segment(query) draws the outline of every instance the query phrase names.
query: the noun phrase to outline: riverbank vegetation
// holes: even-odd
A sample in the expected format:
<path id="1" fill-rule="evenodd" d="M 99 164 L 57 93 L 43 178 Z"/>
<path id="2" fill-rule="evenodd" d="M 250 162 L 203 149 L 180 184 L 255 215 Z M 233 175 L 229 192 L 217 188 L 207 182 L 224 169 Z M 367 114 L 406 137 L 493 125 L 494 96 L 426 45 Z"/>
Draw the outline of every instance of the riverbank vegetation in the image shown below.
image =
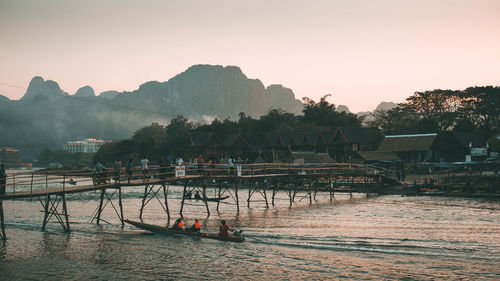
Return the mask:
<path id="1" fill-rule="evenodd" d="M 319 102 L 304 97 L 304 107 L 302 115 L 296 115 L 276 109 L 270 110 L 269 113 L 257 119 L 248 116 L 244 113 L 240 113 L 238 121 L 227 118 L 223 120 L 216 119 L 207 124 L 191 122 L 186 117 L 179 115 L 166 126 L 155 123 L 137 130 L 131 138 L 106 144 L 95 154 L 94 159 L 103 162 L 110 163 L 117 157 L 123 160 L 130 158 L 136 159 L 145 156 L 154 161 L 158 161 L 161 156 L 170 153 L 173 157 L 185 154 L 190 132 L 215 132 L 217 136 L 223 138 L 227 135 L 241 133 L 250 144 L 259 146 L 264 144 L 266 134 L 283 131 L 294 131 L 335 130 L 338 126 L 355 127 L 361 126 L 368 127 L 378 127 L 384 135 L 428 133 L 444 131 L 474 131 L 484 139 L 488 141 L 491 151 L 500 151 L 500 141 L 496 138 L 500 133 L 500 87 L 487 86 L 485 87 L 471 87 L 464 90 L 435 90 L 415 93 L 395 108 L 385 111 L 375 111 L 373 116 L 365 118 L 351 113 L 339 112 L 334 104 L 327 102 L 329 95 L 322 97 Z M 45 150 L 45 155 L 40 157 L 41 161 L 50 161 Z M 52 153 L 51 160 L 56 154 Z"/>

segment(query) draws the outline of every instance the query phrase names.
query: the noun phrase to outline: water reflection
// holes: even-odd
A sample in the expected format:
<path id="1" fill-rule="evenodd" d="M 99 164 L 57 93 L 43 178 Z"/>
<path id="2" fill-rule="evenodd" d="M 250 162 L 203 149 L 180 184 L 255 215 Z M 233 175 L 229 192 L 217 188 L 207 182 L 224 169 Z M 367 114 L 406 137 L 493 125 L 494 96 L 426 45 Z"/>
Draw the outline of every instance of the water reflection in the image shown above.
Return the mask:
<path id="1" fill-rule="evenodd" d="M 329 194 L 317 194 L 317 201 L 310 206 L 308 197 L 290 208 L 287 200 L 276 200 L 273 208 L 265 209 L 265 202 L 252 203 L 252 209 L 243 208 L 237 213 L 234 205 L 220 204 L 220 210 L 207 217 L 204 206 L 191 206 L 184 209 L 183 216 L 186 227 L 199 218 L 204 231 L 217 232 L 222 218 L 233 228 L 243 229 L 248 241 L 244 243 L 226 243 L 215 240 L 164 235 L 154 235 L 128 225 L 122 226 L 117 218 L 109 216 L 111 225 L 93 225 L 86 222 L 97 204 L 98 197 L 87 201 L 73 201 L 69 203 L 72 233 L 68 235 L 61 232 L 56 223 L 49 225 L 47 232 L 40 232 L 41 222 L 38 202 L 21 201 L 9 206 L 9 214 L 22 213 L 19 217 L 29 228 L 9 224 L 7 230 L 10 238 L 4 246 L 0 246 L 0 267 L 6 279 L 94 279 L 101 280 L 134 279 L 247 279 L 255 280 L 284 279 L 334 279 L 338 278 L 359 279 L 499 279 L 500 253 L 500 203 L 456 198 L 403 197 L 389 196 L 364 198 L 364 195 L 347 196 L 339 195 L 330 203 Z M 135 219 L 141 206 L 140 191 L 132 189 L 124 194 L 125 217 Z M 166 215 L 159 205 L 150 205 L 143 214 L 144 222 L 161 225 L 170 225 Z M 173 215 L 180 209 L 179 199 L 168 203 Z M 212 203 L 209 207 L 214 211 L 216 205 Z M 241 193 L 241 202 L 247 199 Z M 11 214 L 7 221 L 14 220 Z M 172 215 L 174 221 L 178 216 Z"/>

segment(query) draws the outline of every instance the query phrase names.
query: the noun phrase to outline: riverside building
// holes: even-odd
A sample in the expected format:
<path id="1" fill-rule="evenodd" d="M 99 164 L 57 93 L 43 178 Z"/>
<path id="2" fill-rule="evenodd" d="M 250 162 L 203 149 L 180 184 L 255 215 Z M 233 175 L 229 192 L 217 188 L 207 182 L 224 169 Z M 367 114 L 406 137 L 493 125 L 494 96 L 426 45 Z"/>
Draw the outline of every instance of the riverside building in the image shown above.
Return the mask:
<path id="1" fill-rule="evenodd" d="M 64 144 L 63 145 L 63 150 L 73 153 L 81 152 L 86 153 L 93 153 L 97 152 L 102 145 L 108 142 L 108 141 L 90 138 L 82 141 L 69 141 Z"/>

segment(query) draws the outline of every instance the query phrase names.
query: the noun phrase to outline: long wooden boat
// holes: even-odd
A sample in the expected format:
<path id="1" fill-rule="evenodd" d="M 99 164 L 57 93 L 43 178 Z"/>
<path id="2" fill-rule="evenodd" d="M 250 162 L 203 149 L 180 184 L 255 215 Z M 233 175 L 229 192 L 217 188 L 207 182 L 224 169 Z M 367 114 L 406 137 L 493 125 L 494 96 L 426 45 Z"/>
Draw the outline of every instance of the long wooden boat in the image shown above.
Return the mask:
<path id="1" fill-rule="evenodd" d="M 210 198 L 206 198 L 206 201 L 212 202 L 216 202 L 224 200 L 230 197 L 228 196 L 224 196 L 222 197 L 216 198 L 218 197 Z M 186 197 L 183 199 L 188 200 L 203 200 L 202 198 Z"/>
<path id="2" fill-rule="evenodd" d="M 143 223 L 126 219 L 124 221 L 139 228 L 147 230 L 152 232 L 164 234 L 182 235 L 198 237 L 214 239 L 225 241 L 236 242 L 244 242 L 245 238 L 242 236 L 237 236 L 231 235 L 227 237 L 222 237 L 217 234 L 213 233 L 207 233 L 199 232 L 201 233 L 193 232 L 181 231 L 173 230 L 167 227 Z"/>

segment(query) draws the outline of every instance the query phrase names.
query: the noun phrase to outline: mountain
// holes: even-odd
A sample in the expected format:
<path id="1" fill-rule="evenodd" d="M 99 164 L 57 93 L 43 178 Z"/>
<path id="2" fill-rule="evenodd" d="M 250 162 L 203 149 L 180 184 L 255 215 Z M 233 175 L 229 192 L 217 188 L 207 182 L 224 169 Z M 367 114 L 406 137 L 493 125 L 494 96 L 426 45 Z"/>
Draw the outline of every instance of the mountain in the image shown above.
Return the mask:
<path id="1" fill-rule="evenodd" d="M 103 92 L 96 96 L 91 86 L 83 86 L 74 95 L 70 95 L 62 90 L 57 82 L 37 76 L 32 79 L 24 96 L 19 100 L 11 100 L 0 95 L 0 145 L 19 148 L 24 155 L 36 155 L 43 147 L 60 148 L 63 143 L 70 140 L 77 140 L 91 137 L 103 139 L 118 139 L 130 137 L 134 131 L 153 122 L 167 124 L 170 119 L 180 114 L 192 120 L 202 120 L 208 116 L 220 119 L 230 118 L 237 119 L 240 112 L 256 118 L 267 113 L 271 108 L 279 108 L 297 114 L 302 111 L 302 103 L 296 99 L 292 91 L 280 85 L 272 85 L 266 88 L 259 79 L 250 79 L 236 66 L 195 65 L 165 82 L 152 81 L 141 84 L 137 90 L 123 92 L 111 91 Z"/>
<path id="2" fill-rule="evenodd" d="M 77 90 L 74 96 L 81 97 L 95 97 L 95 94 L 93 88 L 89 86 L 85 86 Z"/>
<path id="3" fill-rule="evenodd" d="M 380 111 L 387 111 L 397 107 L 397 104 L 393 102 L 381 102 L 376 108 L 373 112 L 369 111 L 363 112 L 359 112 L 355 114 L 359 115 L 357 116 L 364 117 L 364 122 L 366 123 L 375 120 L 375 112 Z"/>
<path id="4" fill-rule="evenodd" d="M 291 89 L 283 87 L 284 86 L 277 84 L 267 86 L 266 90 L 269 96 L 270 109 L 281 109 L 286 111 L 297 115 L 302 113 L 304 107 L 303 103 L 299 100 L 295 99 L 295 95 Z"/>

